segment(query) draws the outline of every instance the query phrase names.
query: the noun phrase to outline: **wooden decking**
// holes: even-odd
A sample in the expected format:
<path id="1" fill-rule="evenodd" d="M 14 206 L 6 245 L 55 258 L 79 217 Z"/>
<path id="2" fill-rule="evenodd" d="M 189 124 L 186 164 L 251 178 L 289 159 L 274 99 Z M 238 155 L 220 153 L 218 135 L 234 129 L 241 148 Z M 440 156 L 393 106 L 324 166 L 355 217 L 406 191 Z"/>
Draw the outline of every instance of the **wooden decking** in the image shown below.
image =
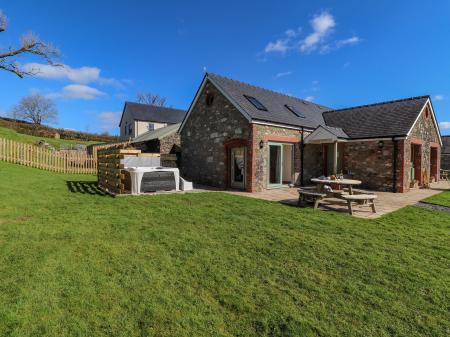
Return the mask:
<path id="1" fill-rule="evenodd" d="M 365 218 L 376 218 L 382 215 L 392 212 L 409 205 L 413 205 L 421 200 L 444 191 L 450 189 L 450 184 L 445 181 L 441 181 L 432 184 L 430 189 L 413 189 L 406 193 L 375 192 L 378 197 L 375 202 L 377 213 L 372 213 L 372 209 L 365 207 L 354 207 L 354 216 Z M 281 188 L 252 193 L 234 191 L 227 191 L 227 193 L 238 195 L 279 202 L 293 205 L 297 205 L 298 197 L 298 193 L 297 188 Z M 348 208 L 346 200 L 334 199 L 327 199 L 322 202 L 318 211 L 323 210 L 328 210 L 348 213 Z"/>

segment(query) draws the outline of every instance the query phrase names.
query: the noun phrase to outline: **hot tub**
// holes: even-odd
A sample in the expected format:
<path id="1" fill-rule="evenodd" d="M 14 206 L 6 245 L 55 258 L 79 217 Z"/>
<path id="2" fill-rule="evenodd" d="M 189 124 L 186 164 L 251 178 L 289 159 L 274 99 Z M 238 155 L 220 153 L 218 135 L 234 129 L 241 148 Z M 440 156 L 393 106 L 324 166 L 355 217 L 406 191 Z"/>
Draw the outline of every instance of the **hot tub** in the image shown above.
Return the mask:
<path id="1" fill-rule="evenodd" d="M 178 168 L 162 167 L 128 167 L 124 169 L 130 173 L 131 181 L 131 194 L 137 194 L 164 191 L 180 191 L 179 187 L 180 177 Z"/>

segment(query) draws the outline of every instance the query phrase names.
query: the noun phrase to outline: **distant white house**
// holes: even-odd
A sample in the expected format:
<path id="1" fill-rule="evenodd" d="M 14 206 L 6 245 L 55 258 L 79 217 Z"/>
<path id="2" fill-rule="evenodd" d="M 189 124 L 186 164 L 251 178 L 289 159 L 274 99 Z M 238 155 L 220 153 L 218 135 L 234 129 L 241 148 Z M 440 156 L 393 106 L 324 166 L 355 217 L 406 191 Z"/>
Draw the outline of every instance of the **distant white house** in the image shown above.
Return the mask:
<path id="1" fill-rule="evenodd" d="M 186 113 L 185 110 L 157 106 L 130 102 L 125 102 L 119 126 L 120 130 L 120 136 L 121 140 L 126 140 L 133 139 L 144 133 L 174 124 L 180 123 L 183 119 Z"/>

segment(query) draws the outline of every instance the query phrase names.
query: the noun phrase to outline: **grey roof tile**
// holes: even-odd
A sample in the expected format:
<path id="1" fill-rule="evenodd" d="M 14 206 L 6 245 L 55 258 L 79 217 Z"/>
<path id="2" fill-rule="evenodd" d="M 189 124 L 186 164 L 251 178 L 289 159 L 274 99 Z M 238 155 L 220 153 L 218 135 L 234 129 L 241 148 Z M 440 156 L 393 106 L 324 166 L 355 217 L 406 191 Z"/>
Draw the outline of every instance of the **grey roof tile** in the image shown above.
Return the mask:
<path id="1" fill-rule="evenodd" d="M 180 123 L 183 119 L 187 111 L 184 110 L 166 107 L 162 107 L 153 105 L 144 104 L 132 102 L 125 102 L 123 113 L 119 125 L 121 124 L 124 113 L 129 113 L 134 120 L 147 121 L 172 124 Z"/>
<path id="2" fill-rule="evenodd" d="M 299 127 L 304 127 L 313 129 L 320 125 L 325 124 L 321 113 L 331 109 L 326 107 L 294 97 L 283 94 L 262 88 L 224 77 L 216 74 L 208 73 L 207 76 L 213 83 L 225 92 L 232 99 L 233 103 L 240 107 L 252 120 L 259 121 L 283 124 Z M 259 100 L 267 109 L 267 111 L 258 110 L 244 95 L 250 96 Z M 299 117 L 284 106 L 289 105 L 294 107 L 298 111 L 305 116 L 305 118 Z"/>
<path id="3" fill-rule="evenodd" d="M 345 133 L 353 139 L 401 136 L 406 136 L 413 125 L 418 115 L 429 98 L 429 95 L 409 98 L 367 105 L 328 111 L 323 113 L 324 120 L 327 126 L 342 128 Z"/>

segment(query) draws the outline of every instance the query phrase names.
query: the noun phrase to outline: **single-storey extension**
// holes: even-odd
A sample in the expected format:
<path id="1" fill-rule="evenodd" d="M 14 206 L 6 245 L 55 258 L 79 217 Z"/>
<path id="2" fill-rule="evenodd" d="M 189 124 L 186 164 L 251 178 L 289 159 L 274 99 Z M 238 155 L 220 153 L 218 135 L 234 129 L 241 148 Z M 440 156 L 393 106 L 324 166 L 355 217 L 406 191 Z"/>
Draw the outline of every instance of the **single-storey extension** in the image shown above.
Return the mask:
<path id="1" fill-rule="evenodd" d="M 387 191 L 406 192 L 413 186 L 422 185 L 439 178 L 441 138 L 430 96 L 422 96 L 337 110 L 297 98 L 213 74 L 208 73 L 204 77 L 192 103 L 180 126 L 182 175 L 196 183 L 226 188 L 235 188 L 252 192 L 294 184 L 300 185 L 308 184 L 310 178 L 322 175 L 342 174 L 362 180 L 364 188 Z"/>

